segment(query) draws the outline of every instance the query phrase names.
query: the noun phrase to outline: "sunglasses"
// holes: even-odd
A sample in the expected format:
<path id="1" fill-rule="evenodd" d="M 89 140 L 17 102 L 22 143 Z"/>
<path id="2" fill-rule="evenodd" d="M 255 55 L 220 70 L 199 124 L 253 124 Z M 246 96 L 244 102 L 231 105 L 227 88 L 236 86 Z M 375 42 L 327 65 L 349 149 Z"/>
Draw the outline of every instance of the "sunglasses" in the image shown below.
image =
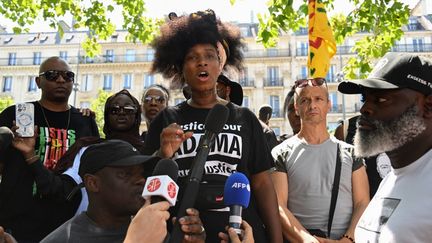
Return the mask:
<path id="1" fill-rule="evenodd" d="M 148 104 L 154 101 L 159 104 L 161 104 L 165 103 L 165 98 L 162 96 L 146 96 L 145 98 L 144 96 L 143 102 Z"/>
<path id="2" fill-rule="evenodd" d="M 109 112 L 110 110 L 110 114 L 115 115 L 117 115 L 121 113 L 122 111 L 125 114 L 129 115 L 134 114 L 137 112 L 137 108 L 133 106 L 129 105 L 125 105 L 127 106 L 116 106 L 110 107 Z"/>
<path id="3" fill-rule="evenodd" d="M 74 82 L 74 79 L 75 75 L 73 72 L 69 71 L 50 70 L 47 71 L 39 73 L 39 76 L 41 76 L 45 77 L 46 80 L 51 81 L 57 81 L 60 75 L 61 75 L 63 79 L 67 82 Z"/>
<path id="4" fill-rule="evenodd" d="M 312 78 L 308 79 L 302 79 L 295 81 L 295 87 L 298 88 L 303 88 L 309 85 L 312 86 L 320 86 L 324 84 L 325 83 L 326 85 L 326 80 L 323 78 Z"/>

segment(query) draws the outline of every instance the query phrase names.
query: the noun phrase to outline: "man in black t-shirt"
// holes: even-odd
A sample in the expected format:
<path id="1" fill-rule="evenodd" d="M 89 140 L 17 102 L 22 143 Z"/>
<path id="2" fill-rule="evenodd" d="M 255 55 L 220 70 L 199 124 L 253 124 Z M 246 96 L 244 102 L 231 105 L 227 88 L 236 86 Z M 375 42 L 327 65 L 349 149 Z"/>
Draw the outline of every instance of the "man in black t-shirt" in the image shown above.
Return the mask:
<path id="1" fill-rule="evenodd" d="M 78 138 L 85 136 L 99 136 L 97 126 L 93 118 L 84 116 L 75 108 L 67 103 L 72 90 L 75 75 L 66 61 L 58 57 L 50 57 L 41 64 L 36 82 L 41 91 L 41 97 L 39 101 L 30 102 L 34 105 L 34 122 L 37 127 L 35 150 L 30 153 L 23 153 L 11 146 L 5 151 L 5 155 L 2 159 L 4 166 L 0 188 L 0 224 L 19 241 L 37 242 L 73 215 L 77 206 L 74 202 L 80 200 L 75 198 L 72 203 L 55 196 L 60 192 L 50 190 L 51 183 L 59 183 L 57 179 L 51 176 L 52 171 L 47 174 L 47 170 L 52 170 L 59 159 Z M 5 109 L 0 115 L 0 124 L 11 128 L 15 119 L 15 105 Z"/>

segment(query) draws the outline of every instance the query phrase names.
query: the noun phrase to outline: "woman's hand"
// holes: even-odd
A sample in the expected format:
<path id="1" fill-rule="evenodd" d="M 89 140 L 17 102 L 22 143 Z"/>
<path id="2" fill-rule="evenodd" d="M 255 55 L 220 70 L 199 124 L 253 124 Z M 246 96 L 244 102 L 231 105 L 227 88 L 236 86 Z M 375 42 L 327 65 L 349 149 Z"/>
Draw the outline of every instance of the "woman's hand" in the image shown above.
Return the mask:
<path id="1" fill-rule="evenodd" d="M 178 149 L 183 142 L 191 137 L 192 137 L 193 133 L 191 132 L 187 132 L 185 133 L 178 124 L 174 123 L 173 123 L 168 126 L 162 130 L 162 132 L 160 136 L 160 149 L 158 155 L 162 158 L 171 158 Z"/>

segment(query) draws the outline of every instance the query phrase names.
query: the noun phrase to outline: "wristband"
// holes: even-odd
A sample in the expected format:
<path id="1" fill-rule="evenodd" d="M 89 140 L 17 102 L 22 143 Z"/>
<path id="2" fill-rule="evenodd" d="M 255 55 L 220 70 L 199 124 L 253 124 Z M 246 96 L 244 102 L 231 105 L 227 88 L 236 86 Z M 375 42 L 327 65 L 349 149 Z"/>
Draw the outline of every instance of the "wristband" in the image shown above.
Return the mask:
<path id="1" fill-rule="evenodd" d="M 348 235 L 346 234 L 342 235 L 342 238 L 347 238 L 348 239 L 353 243 L 355 243 L 354 239 Z"/>

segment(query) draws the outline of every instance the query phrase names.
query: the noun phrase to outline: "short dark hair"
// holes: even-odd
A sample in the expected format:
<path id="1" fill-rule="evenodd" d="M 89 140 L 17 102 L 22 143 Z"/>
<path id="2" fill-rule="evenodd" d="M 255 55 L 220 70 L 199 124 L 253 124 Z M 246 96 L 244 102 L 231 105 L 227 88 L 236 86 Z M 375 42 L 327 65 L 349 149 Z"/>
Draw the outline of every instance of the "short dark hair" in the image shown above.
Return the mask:
<path id="1" fill-rule="evenodd" d="M 227 55 L 226 64 L 240 70 L 243 58 L 242 49 L 245 45 L 242 41 L 240 31 L 238 27 L 232 24 L 222 22 L 216 16 L 213 10 L 206 10 L 173 18 L 161 26 L 161 34 L 153 41 L 152 46 L 155 50 L 155 56 L 152 67 L 152 72 L 158 72 L 162 73 L 163 77 L 168 79 L 173 78 L 174 82 L 184 83 L 182 76 L 182 69 L 185 56 L 190 48 L 198 44 L 212 44 L 217 50 L 217 43 L 220 42 L 223 46 Z"/>
<path id="2" fill-rule="evenodd" d="M 259 110 L 259 119 L 263 121 L 265 121 L 270 119 L 272 114 L 272 107 L 268 105 L 263 105 Z"/>

